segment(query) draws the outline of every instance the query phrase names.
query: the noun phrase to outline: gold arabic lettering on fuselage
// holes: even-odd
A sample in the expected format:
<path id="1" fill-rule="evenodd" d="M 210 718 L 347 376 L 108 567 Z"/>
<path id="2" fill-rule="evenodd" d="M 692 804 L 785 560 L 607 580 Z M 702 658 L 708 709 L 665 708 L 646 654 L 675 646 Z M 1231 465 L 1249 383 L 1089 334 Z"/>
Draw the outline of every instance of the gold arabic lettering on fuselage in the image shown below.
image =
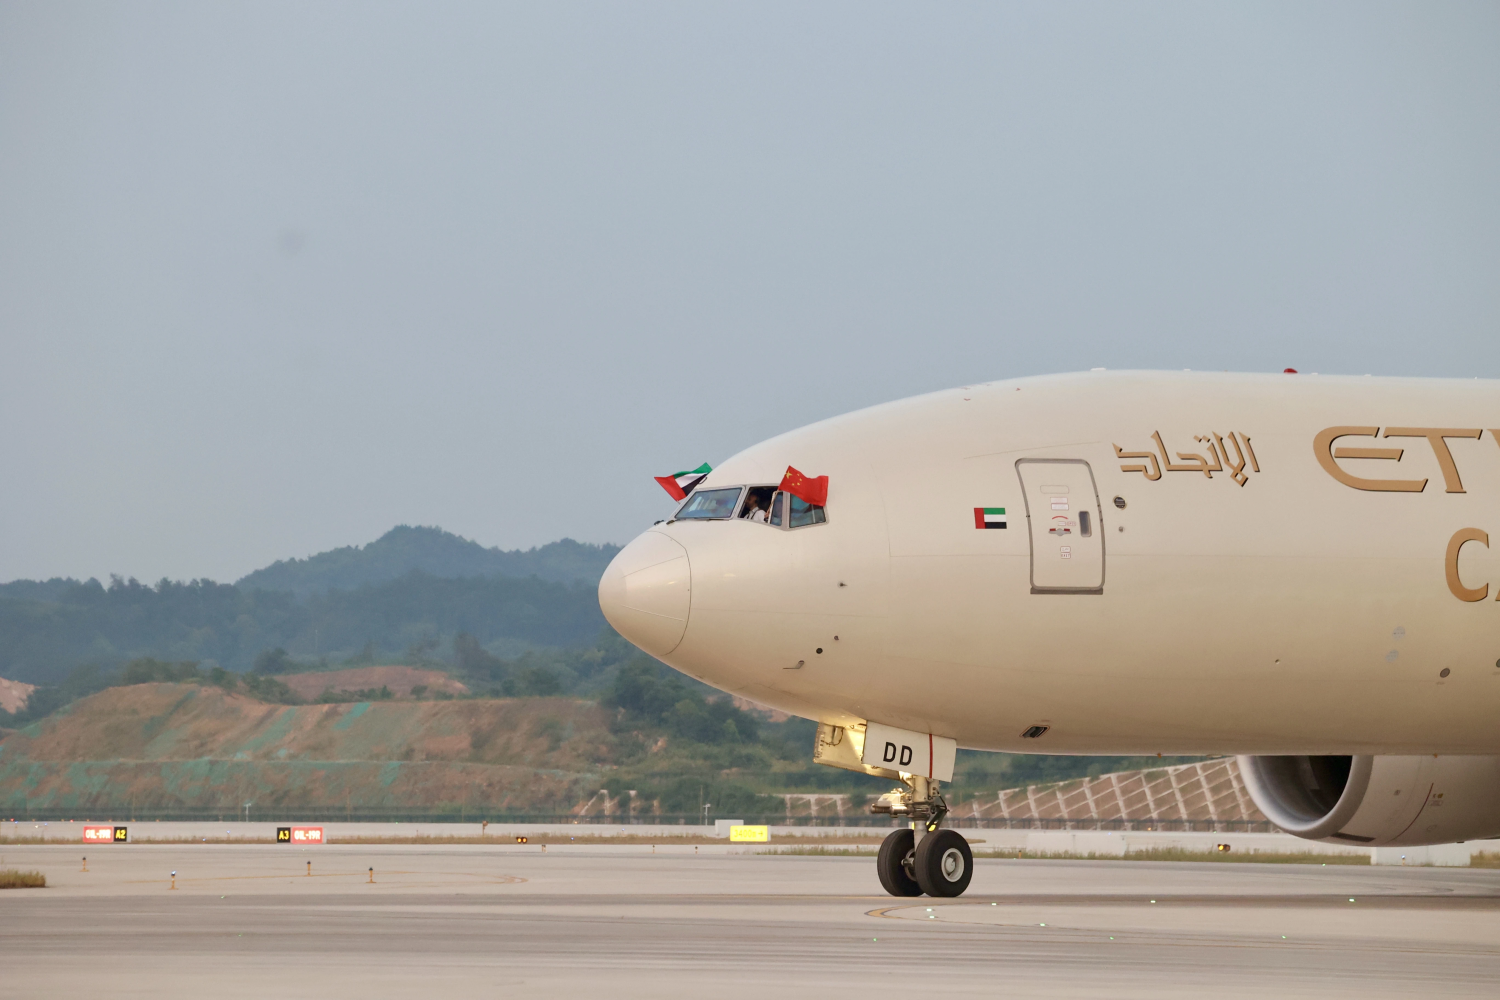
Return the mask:
<path id="1" fill-rule="evenodd" d="M 1121 465 L 1121 472 L 1141 472 L 1148 481 L 1158 481 L 1164 472 L 1187 472 L 1200 473 L 1211 480 L 1214 473 L 1228 471 L 1231 478 L 1242 487 L 1249 481 L 1247 470 L 1258 473 L 1260 469 L 1248 435 L 1231 431 L 1228 438 L 1234 449 L 1233 459 L 1223 436 L 1216 432 L 1205 435 L 1195 435 L 1194 440 L 1205 445 L 1207 454 L 1174 452 L 1178 461 L 1173 462 L 1158 430 L 1151 435 L 1159 451 L 1125 452 L 1118 444 L 1114 445 L 1117 458 L 1124 460 L 1133 459 L 1145 459 L 1145 464 Z"/>

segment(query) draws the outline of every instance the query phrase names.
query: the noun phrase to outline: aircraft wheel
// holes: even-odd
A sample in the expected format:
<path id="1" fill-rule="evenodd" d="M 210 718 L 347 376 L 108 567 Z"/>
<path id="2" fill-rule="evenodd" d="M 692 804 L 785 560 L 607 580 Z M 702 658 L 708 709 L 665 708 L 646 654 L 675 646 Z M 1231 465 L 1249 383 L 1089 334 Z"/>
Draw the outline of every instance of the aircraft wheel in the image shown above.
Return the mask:
<path id="1" fill-rule="evenodd" d="M 957 897 L 965 891 L 971 881 L 973 870 L 973 859 L 971 850 L 964 837 L 951 829 L 940 829 L 925 836 L 917 847 L 912 865 L 916 880 L 923 892 L 932 897 Z"/>
<path id="2" fill-rule="evenodd" d="M 877 870 L 882 887 L 891 895 L 912 897 L 921 895 L 922 889 L 909 870 L 914 850 L 914 833 L 909 829 L 898 829 L 891 832 L 882 842 L 877 858 Z"/>

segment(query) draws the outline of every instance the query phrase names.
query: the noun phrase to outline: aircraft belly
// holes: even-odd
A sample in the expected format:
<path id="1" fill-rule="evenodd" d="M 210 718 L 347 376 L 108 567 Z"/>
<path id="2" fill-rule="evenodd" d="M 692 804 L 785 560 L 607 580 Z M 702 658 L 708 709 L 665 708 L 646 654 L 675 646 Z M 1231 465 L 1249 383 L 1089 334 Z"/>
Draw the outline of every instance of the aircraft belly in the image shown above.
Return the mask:
<path id="1" fill-rule="evenodd" d="M 1461 627 L 1462 609 L 1435 598 L 1413 600 L 1433 573 L 1427 560 L 1119 556 L 1111 564 L 1111 586 L 1101 595 L 1029 595 L 1023 560 L 893 559 L 893 593 L 901 612 L 891 618 L 886 658 L 871 668 L 863 699 L 880 719 L 955 736 L 966 747 L 1044 752 L 1218 753 L 1325 752 L 1406 752 L 1440 743 L 1445 753 L 1485 753 L 1500 748 L 1492 722 L 1500 713 L 1500 679 L 1492 661 L 1495 639 Z M 1051 727 L 1043 740 L 1021 740 L 1020 733 L 1034 724 Z M 930 679 L 914 692 L 913 676 Z"/>

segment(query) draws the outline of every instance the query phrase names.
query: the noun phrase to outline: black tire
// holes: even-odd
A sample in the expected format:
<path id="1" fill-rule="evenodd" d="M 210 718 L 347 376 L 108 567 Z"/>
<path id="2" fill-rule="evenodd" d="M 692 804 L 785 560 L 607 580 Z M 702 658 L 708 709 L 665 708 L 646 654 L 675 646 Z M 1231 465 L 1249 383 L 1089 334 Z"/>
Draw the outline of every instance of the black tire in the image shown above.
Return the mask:
<path id="1" fill-rule="evenodd" d="M 952 830 L 943 829 L 926 835 L 917 846 L 913 863 L 914 875 L 923 892 L 932 897 L 957 897 L 967 889 L 973 875 L 973 859 L 971 850 L 964 837 Z"/>
<path id="2" fill-rule="evenodd" d="M 877 870 L 882 887 L 893 896 L 915 897 L 921 895 L 922 889 L 908 869 L 914 849 L 914 833 L 909 829 L 898 829 L 891 832 L 882 842 L 877 858 Z"/>

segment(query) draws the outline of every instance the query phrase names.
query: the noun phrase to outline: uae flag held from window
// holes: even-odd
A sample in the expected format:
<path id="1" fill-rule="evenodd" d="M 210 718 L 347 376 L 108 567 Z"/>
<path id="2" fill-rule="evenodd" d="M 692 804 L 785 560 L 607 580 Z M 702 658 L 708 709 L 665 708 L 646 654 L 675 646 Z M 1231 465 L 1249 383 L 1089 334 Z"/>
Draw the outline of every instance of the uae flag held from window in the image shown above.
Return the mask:
<path id="1" fill-rule="evenodd" d="M 829 476 L 808 477 L 789 465 L 780 484 L 779 489 L 803 500 L 811 505 L 820 507 L 826 505 L 829 481 Z"/>
<path id="2" fill-rule="evenodd" d="M 695 469 L 676 473 L 669 476 L 655 477 L 655 481 L 659 483 L 675 500 L 681 501 L 712 471 L 709 463 L 704 463 Z"/>
<path id="3" fill-rule="evenodd" d="M 980 529 L 1007 529 L 1006 511 L 1004 507 L 999 508 L 974 508 L 975 528 Z"/>

